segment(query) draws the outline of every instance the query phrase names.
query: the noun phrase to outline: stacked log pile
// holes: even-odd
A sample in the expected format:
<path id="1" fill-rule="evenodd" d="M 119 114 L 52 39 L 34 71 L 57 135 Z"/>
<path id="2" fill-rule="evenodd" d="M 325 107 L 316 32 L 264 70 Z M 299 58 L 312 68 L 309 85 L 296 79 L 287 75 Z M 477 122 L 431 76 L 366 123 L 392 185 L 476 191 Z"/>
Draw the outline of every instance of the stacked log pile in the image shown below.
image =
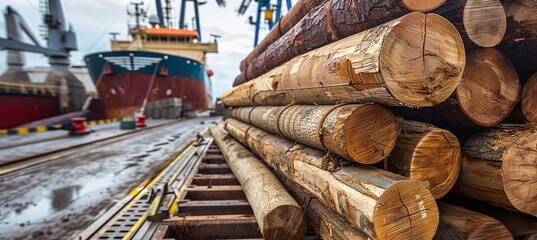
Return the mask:
<path id="1" fill-rule="evenodd" d="M 303 206 L 306 217 L 322 239 L 344 239 L 346 235 L 356 239 L 517 239 L 537 237 L 537 229 L 527 223 L 522 230 L 499 219 L 500 215 L 479 210 L 478 205 L 493 205 L 522 218 L 537 222 L 537 91 L 537 18 L 537 2 L 530 0 L 476 0 L 402 1 L 331 0 L 320 2 L 292 26 L 288 25 L 276 35 L 272 35 L 241 64 L 242 73 L 236 80 L 233 88 L 224 92 L 222 102 L 230 111 L 231 118 L 225 121 L 225 128 L 231 136 L 261 158 Z M 446 202 L 445 197 L 476 199 L 476 204 L 463 207 Z M 521 120 L 513 123 L 513 115 L 518 112 Z M 313 207 L 305 206 L 305 199 L 312 199 Z"/>

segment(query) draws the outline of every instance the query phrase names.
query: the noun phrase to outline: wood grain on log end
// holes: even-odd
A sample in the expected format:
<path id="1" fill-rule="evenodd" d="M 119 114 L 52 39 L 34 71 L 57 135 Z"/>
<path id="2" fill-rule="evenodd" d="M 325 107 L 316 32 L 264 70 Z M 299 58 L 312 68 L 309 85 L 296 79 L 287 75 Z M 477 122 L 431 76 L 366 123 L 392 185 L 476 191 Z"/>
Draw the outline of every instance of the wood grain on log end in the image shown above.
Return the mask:
<path id="1" fill-rule="evenodd" d="M 489 128 L 481 132 L 475 134 L 466 141 L 463 148 L 464 152 L 461 171 L 459 178 L 453 192 L 458 195 L 489 202 L 507 209 L 516 210 L 530 215 L 537 216 L 537 190 L 535 186 L 537 182 L 537 130 L 533 124 L 500 124 L 493 128 Z"/>
<path id="2" fill-rule="evenodd" d="M 537 123 L 537 73 L 533 75 L 529 79 L 524 86 L 522 95 L 521 100 L 521 107 L 523 114 L 527 120 L 533 123 Z"/>
<path id="3" fill-rule="evenodd" d="M 456 90 L 457 101 L 463 113 L 475 123 L 484 127 L 491 127 L 501 122 L 508 116 L 515 106 L 519 99 L 520 85 L 519 77 L 515 68 L 508 58 L 500 51 L 494 48 L 483 48 L 474 50 L 467 54 L 466 66 L 460 83 Z"/>
<path id="4" fill-rule="evenodd" d="M 460 145 L 457 137 L 447 130 L 437 128 L 426 134 L 417 145 L 412 158 L 409 177 L 412 179 L 424 182 L 428 186 L 431 193 L 437 200 L 449 192 L 457 180 L 461 164 L 461 154 Z"/>
<path id="5" fill-rule="evenodd" d="M 449 192 L 457 180 L 460 171 L 461 163 L 461 148 L 457 137 L 448 131 L 429 124 L 414 121 L 404 120 L 400 124 L 401 128 L 401 132 L 398 138 L 396 146 L 386 163 L 386 169 L 396 173 L 424 183 L 429 189 L 435 199 L 439 199 Z"/>
<path id="6" fill-rule="evenodd" d="M 502 40 L 505 34 L 507 26 L 507 22 L 504 8 L 499 0 L 468 0 L 463 11 L 463 22 L 466 33 L 472 42 L 481 47 L 493 47 L 499 44 Z"/>
<path id="7" fill-rule="evenodd" d="M 450 96 L 458 85 L 462 75 L 466 59 L 464 45 L 457 29 L 446 19 L 436 14 L 426 14 L 416 12 L 405 15 L 385 38 L 380 55 L 380 70 L 384 81 L 390 93 L 397 99 L 405 104 L 420 107 L 433 106 L 439 104 Z"/>
<path id="8" fill-rule="evenodd" d="M 350 110 L 353 110 L 351 115 L 345 123 L 343 141 L 348 155 L 357 162 L 364 164 L 372 164 L 380 161 L 387 157 L 394 147 L 397 137 L 397 125 L 391 112 L 378 105 L 369 104 L 365 104 Z"/>
<path id="9" fill-rule="evenodd" d="M 274 209 L 269 213 L 265 216 L 263 234 L 264 239 L 280 239 L 285 240 L 302 239 L 306 232 L 306 222 L 301 207 L 293 205 L 281 205 Z"/>
<path id="10" fill-rule="evenodd" d="M 392 185 L 383 192 L 378 201 L 374 211 L 374 228 L 378 239 L 432 239 L 437 229 L 439 218 L 438 209 L 435 200 L 424 185 L 417 181 L 409 180 L 400 181 Z"/>
<path id="11" fill-rule="evenodd" d="M 439 7 L 444 3 L 447 1 L 445 0 L 403 0 L 403 5 L 408 9 L 412 11 L 416 11 L 425 12 L 431 11 Z"/>
<path id="12" fill-rule="evenodd" d="M 499 221 L 489 216 L 459 206 L 438 202 L 438 206 L 440 213 L 440 225 L 434 239 L 441 240 L 464 239 L 503 239 L 508 240 L 513 238 L 509 230 Z"/>
<path id="13" fill-rule="evenodd" d="M 517 139 L 513 145 L 503 151 L 505 152 L 504 159 L 508 160 L 503 162 L 502 166 L 503 186 L 504 190 L 507 197 L 513 206 L 520 211 L 530 214 L 537 217 L 537 137 L 537 133 L 534 132 L 523 137 Z"/>

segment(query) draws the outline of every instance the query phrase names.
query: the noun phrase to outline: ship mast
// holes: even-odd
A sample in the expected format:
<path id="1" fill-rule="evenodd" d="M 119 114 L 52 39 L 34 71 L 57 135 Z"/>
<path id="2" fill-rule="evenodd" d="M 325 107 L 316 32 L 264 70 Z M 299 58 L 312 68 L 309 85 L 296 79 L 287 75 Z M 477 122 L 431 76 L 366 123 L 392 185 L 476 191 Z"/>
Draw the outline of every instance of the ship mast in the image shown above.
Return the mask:
<path id="1" fill-rule="evenodd" d="M 135 11 L 134 13 L 128 12 L 128 15 L 132 16 L 133 15 L 135 16 L 136 26 L 135 24 L 135 29 L 139 29 L 140 27 L 140 17 L 144 14 L 144 10 L 142 8 L 141 11 L 139 5 L 143 5 L 143 2 L 139 3 L 134 3 L 132 2 L 129 4 L 134 5 L 135 9 Z"/>

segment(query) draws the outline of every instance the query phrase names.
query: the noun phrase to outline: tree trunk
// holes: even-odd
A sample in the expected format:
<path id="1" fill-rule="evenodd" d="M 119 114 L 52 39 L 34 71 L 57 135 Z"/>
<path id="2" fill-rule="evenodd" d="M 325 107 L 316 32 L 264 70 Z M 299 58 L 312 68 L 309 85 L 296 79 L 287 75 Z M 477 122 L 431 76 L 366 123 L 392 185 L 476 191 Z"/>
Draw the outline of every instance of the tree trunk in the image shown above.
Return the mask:
<path id="1" fill-rule="evenodd" d="M 223 154 L 228 164 L 240 183 L 253 210 L 260 229 L 265 239 L 303 239 L 306 232 L 306 223 L 304 218 L 302 209 L 289 193 L 285 189 L 278 180 L 267 167 L 254 157 L 253 154 L 232 138 L 226 131 L 222 129 L 216 124 L 212 124 L 209 128 L 212 135 Z"/>
<path id="2" fill-rule="evenodd" d="M 498 46 L 500 50 L 507 54 L 515 66 L 519 71 L 533 71 L 537 70 L 537 1 L 531 0 L 505 0 L 504 6 L 507 19 L 507 30 L 503 42 Z"/>
<path id="3" fill-rule="evenodd" d="M 441 7 L 433 12 L 438 13 L 450 20 L 459 31 L 464 42 L 466 49 L 470 49 L 478 47 L 493 47 L 499 44 L 502 40 L 505 34 L 507 26 L 504 8 L 499 0 L 447 0 L 452 4 L 446 4 L 447 8 Z"/>
<path id="4" fill-rule="evenodd" d="M 372 238 L 383 239 L 431 239 L 435 233 L 438 221 L 438 213 L 434 198 L 422 183 L 376 168 L 361 165 L 353 166 L 343 166 L 334 158 L 318 150 L 294 143 L 266 132 L 253 126 L 242 123 L 234 119 L 226 119 L 226 127 L 232 136 L 245 136 L 242 143 L 248 146 L 278 172 L 282 173 L 299 185 L 326 205 L 344 217 L 355 227 L 360 229 Z"/>
<path id="5" fill-rule="evenodd" d="M 348 240 L 348 239 L 359 240 L 369 240 L 371 238 L 356 228 L 352 227 L 350 223 L 344 218 L 331 209 L 327 207 L 314 197 L 306 192 L 300 187 L 280 172 L 275 172 L 275 175 L 281 182 L 291 193 L 298 202 L 304 209 L 307 221 L 309 226 L 313 227 L 317 237 L 321 239 Z"/>
<path id="6" fill-rule="evenodd" d="M 480 200 L 487 201 L 505 208 L 517 210 L 537 217 L 537 189 L 535 185 L 537 177 L 537 135 L 535 127 L 531 125 L 509 124 L 501 124 L 494 128 L 490 128 L 473 136 L 467 140 L 463 148 L 464 152 L 461 172 L 457 183 L 452 191 L 459 195 Z"/>
<path id="7" fill-rule="evenodd" d="M 521 109 L 524 116 L 527 120 L 533 123 L 537 123 L 537 73 L 532 75 L 525 85 L 524 84 L 521 100 Z"/>
<path id="8" fill-rule="evenodd" d="M 504 240 L 513 239 L 512 235 L 506 227 L 499 221 L 489 216 L 458 206 L 442 202 L 438 202 L 438 206 L 440 213 L 440 223 L 436 234 L 434 238 L 436 240 L 440 240 L 491 239 L 502 239 Z"/>
<path id="9" fill-rule="evenodd" d="M 299 22 L 285 34 L 273 43 L 268 46 L 266 50 L 250 62 L 246 68 L 242 71 L 243 79 L 247 81 L 251 80 L 262 75 L 297 56 L 327 44 L 363 31 L 387 22 L 410 12 L 407 7 L 417 11 L 429 11 L 434 9 L 441 5 L 446 0 L 432 0 L 428 1 L 418 0 L 384 0 L 380 1 L 358 0 L 331 0 L 324 3 L 313 9 Z M 445 8 L 450 8 L 450 6 L 445 6 Z M 418 36 L 422 33 L 416 33 Z"/>
<path id="10" fill-rule="evenodd" d="M 452 96 L 445 102 L 437 106 L 417 109 L 403 108 L 392 108 L 394 113 L 408 119 L 417 120 L 433 123 L 438 126 L 452 130 L 463 129 L 476 129 L 480 127 L 491 127 L 501 122 L 509 115 L 516 105 L 519 99 L 520 83 L 516 70 L 507 57 L 501 52 L 494 48 L 479 48 L 468 53 L 465 68 L 460 82 Z"/>
<path id="11" fill-rule="evenodd" d="M 372 104 L 351 104 L 347 105 L 337 106 L 326 105 L 322 106 L 298 105 L 287 107 L 250 107 L 233 109 L 231 116 L 247 123 L 252 124 L 274 134 L 280 134 L 285 137 L 312 147 L 333 152 L 350 161 L 365 164 L 371 164 L 379 162 L 386 158 L 393 149 L 397 136 L 397 125 L 391 112 L 380 106 Z"/>
<path id="12" fill-rule="evenodd" d="M 456 181 L 459 174 L 461 163 L 461 152 L 458 139 L 450 132 L 426 123 L 407 120 L 401 120 L 399 123 L 400 130 L 395 147 L 389 157 L 385 162 L 385 166 L 386 170 L 423 182 L 429 189 L 431 193 L 437 200 L 450 191 Z"/>
<path id="13" fill-rule="evenodd" d="M 343 102 L 357 103 L 374 102 L 394 106 L 406 105 L 421 107 L 439 104 L 451 95 L 461 78 L 465 61 L 464 47 L 457 31 L 450 23 L 439 15 L 414 12 L 383 25 L 341 40 L 299 56 L 254 80 L 252 84 L 238 86 L 231 90 L 224 92 L 222 99 L 226 106 L 269 105 L 286 105 L 291 103 L 328 105 Z M 249 94 L 249 101 L 238 101 Z"/>
<path id="14" fill-rule="evenodd" d="M 287 32 L 294 26 L 307 14 L 314 8 L 328 0 L 300 0 L 290 9 L 288 13 L 281 17 L 276 24 L 261 42 L 254 49 L 241 63 L 240 68 L 241 71 L 244 71 L 247 66 L 253 59 L 266 50 L 267 47 Z"/>

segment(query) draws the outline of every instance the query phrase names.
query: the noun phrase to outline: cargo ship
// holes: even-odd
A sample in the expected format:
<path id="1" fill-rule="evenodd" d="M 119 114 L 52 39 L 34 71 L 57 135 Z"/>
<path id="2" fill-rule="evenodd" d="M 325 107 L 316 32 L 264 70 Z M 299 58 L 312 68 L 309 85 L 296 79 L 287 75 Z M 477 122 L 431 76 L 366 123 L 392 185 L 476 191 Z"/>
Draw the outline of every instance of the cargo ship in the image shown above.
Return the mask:
<path id="1" fill-rule="evenodd" d="M 149 16 L 150 27 L 141 26 L 140 21 L 142 15 L 137 2 L 133 14 L 136 18 L 136 24 L 129 30 L 130 40 L 123 41 L 114 39 L 111 40 L 111 51 L 101 52 L 90 54 L 84 57 L 87 67 L 105 107 L 105 113 L 108 118 L 119 118 L 140 112 L 147 102 L 153 102 L 171 98 L 181 99 L 182 105 L 190 105 L 194 110 L 201 111 L 214 107 L 210 77 L 213 73 L 206 68 L 206 53 L 217 53 L 217 42 L 205 43 L 200 41 L 199 31 L 169 28 L 169 17 L 166 25 L 162 20 L 157 22 L 156 16 Z"/>

